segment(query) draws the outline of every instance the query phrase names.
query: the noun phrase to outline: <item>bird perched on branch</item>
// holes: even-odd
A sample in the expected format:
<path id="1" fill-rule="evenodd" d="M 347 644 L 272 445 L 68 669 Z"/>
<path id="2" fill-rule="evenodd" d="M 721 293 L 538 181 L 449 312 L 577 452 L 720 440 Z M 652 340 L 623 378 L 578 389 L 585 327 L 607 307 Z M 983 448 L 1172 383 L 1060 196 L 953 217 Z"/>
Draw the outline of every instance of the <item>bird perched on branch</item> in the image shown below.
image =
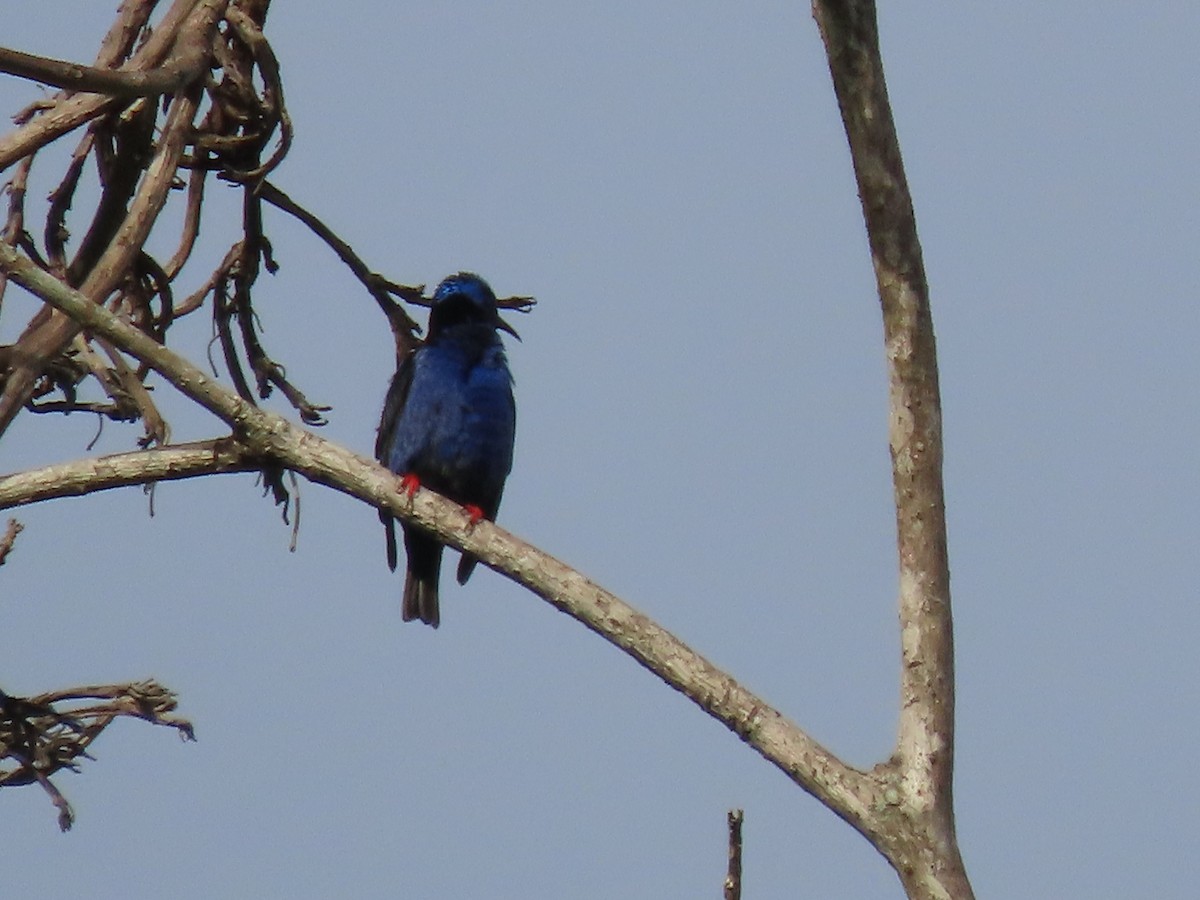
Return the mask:
<path id="1" fill-rule="evenodd" d="M 510 372 L 497 328 L 520 338 L 499 316 L 496 298 L 488 284 L 476 274 L 461 272 L 442 281 L 433 295 L 426 340 L 401 361 L 387 393 L 376 443 L 376 459 L 401 477 L 401 488 L 411 496 L 423 486 L 465 507 L 472 521 L 494 520 L 512 463 L 515 429 L 515 409 Z M 403 621 L 419 619 L 435 628 L 439 623 L 438 583 L 444 545 L 416 526 L 402 522 L 407 563 L 402 609 Z M 394 518 L 381 512 L 386 531 L 388 563 L 393 572 L 398 564 Z M 464 552 L 458 566 L 457 581 L 464 585 L 478 560 Z"/>

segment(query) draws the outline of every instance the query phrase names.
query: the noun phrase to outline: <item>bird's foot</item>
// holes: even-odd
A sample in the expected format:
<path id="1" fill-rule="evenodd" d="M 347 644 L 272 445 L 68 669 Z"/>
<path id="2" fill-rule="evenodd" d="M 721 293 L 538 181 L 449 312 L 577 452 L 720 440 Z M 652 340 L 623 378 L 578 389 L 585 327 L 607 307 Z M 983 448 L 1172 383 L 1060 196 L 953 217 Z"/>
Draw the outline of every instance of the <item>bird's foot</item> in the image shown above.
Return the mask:
<path id="1" fill-rule="evenodd" d="M 406 494 L 410 502 L 420 487 L 420 482 L 418 477 L 412 473 L 405 473 L 400 480 L 400 492 Z"/>
<path id="2" fill-rule="evenodd" d="M 470 531 L 485 517 L 482 509 L 478 506 L 471 504 L 465 504 L 464 509 L 468 517 L 467 530 Z"/>

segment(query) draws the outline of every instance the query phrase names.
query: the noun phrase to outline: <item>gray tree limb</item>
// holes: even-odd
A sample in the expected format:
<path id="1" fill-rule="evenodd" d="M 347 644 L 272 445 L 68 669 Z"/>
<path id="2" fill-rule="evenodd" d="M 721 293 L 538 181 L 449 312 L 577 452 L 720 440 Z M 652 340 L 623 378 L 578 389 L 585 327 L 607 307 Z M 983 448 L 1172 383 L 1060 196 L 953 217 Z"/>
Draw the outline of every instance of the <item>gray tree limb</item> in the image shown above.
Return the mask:
<path id="1" fill-rule="evenodd" d="M 851 152 L 881 300 L 889 381 L 889 440 L 892 460 L 900 575 L 901 707 L 896 750 L 886 767 L 891 770 L 905 825 L 894 828 L 880 848 L 896 869 L 911 898 L 973 898 L 956 840 L 952 789 L 954 749 L 954 657 L 942 467 L 943 443 L 936 349 L 926 277 L 913 208 L 887 92 L 873 0 L 813 0 L 813 12 L 826 47 L 830 70 Z"/>

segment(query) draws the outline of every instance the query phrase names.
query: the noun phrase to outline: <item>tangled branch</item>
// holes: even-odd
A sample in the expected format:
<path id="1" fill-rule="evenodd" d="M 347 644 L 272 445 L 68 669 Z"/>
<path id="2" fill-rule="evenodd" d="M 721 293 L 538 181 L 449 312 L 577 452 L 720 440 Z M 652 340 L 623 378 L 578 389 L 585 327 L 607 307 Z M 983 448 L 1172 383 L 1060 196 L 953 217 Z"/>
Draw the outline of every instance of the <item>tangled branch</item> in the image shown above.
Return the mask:
<path id="1" fill-rule="evenodd" d="M 264 179 L 286 157 L 293 134 L 276 57 L 263 28 L 270 0 L 175 0 L 157 24 L 149 20 L 158 0 L 126 0 L 91 66 L 0 48 L 0 71 L 63 88 L 56 96 L 30 106 L 16 118 L 18 128 L 0 140 L 0 169 L 12 167 L 0 240 L 162 344 L 174 323 L 208 306 L 227 371 L 240 396 L 254 404 L 279 391 L 308 425 L 323 425 L 328 407 L 309 399 L 262 343 L 253 291 L 262 270 L 276 271 L 261 211 L 264 200 L 302 218 L 348 262 L 384 310 L 403 353 L 415 346 L 417 327 L 396 299 L 414 302 L 422 293 L 371 273 L 326 226 Z M 115 421 L 140 421 L 144 427 L 143 448 L 168 443 L 170 431 L 144 382 L 150 369 L 88 333 L 59 312 L 44 306 L 26 323 L 16 343 L 0 347 L 0 436 L 22 410 L 44 413 L 93 412 Z M 239 236 L 198 288 L 180 292 L 176 285 L 188 268 L 202 223 L 206 185 L 213 176 L 240 186 L 243 201 Z M 85 129 L 52 192 L 39 242 L 26 215 L 26 197 L 41 149 L 71 131 Z M 182 226 L 173 256 L 162 262 L 145 250 L 145 240 L 171 194 L 184 186 Z M 99 176 L 99 198 L 82 228 L 69 227 L 68 218 L 90 160 Z M 287 492 L 270 474 L 277 498 Z M 7 279 L 0 274 L 0 313 Z M 74 246 L 69 238 L 76 230 L 83 236 Z"/>
<path id="2" fill-rule="evenodd" d="M 278 391 L 308 425 L 324 425 L 329 407 L 309 399 L 263 344 L 253 294 L 261 273 L 277 271 L 264 221 L 264 203 L 297 218 L 336 253 L 375 299 L 391 326 L 399 358 L 417 346 L 419 329 L 402 304 L 427 305 L 422 286 L 404 286 L 377 273 L 315 215 L 266 179 L 288 153 L 293 133 L 276 56 L 262 28 L 270 0 L 176 0 L 152 29 L 149 20 L 158 0 L 126 0 L 92 67 L 0 48 L 0 71 L 61 87 L 59 94 L 20 113 L 16 131 L 0 140 L 0 169 L 15 166 L 7 186 L 9 201 L 0 240 L 96 303 L 103 305 L 158 342 L 167 343 L 172 324 L 207 307 L 224 366 L 239 396 L 254 405 Z M 110 420 L 143 423 L 142 447 L 163 446 L 171 432 L 145 383 L 150 368 L 87 332 L 58 311 L 44 306 L 28 321 L 16 343 L 0 347 L 0 437 L 21 410 L 42 413 L 92 412 Z M 237 238 L 198 287 L 184 293 L 176 288 L 191 259 L 202 224 L 206 187 L 212 176 L 241 187 L 242 207 Z M 86 125 L 66 169 L 51 192 L 40 243 L 30 231 L 25 200 L 39 150 L 70 131 Z M 163 263 L 145 250 L 145 240 L 171 194 L 184 186 L 182 225 L 174 254 Z M 100 196 L 72 254 L 68 217 L 90 159 L 100 175 Z M 271 493 L 284 504 L 288 495 L 277 471 L 265 471 Z M 527 312 L 534 300 L 518 296 L 501 301 L 501 307 Z M 0 313 L 7 278 L 0 272 Z"/>
<path id="3" fill-rule="evenodd" d="M 184 740 L 196 740 L 191 722 L 174 715 L 178 700 L 174 693 L 152 679 L 135 683 L 76 687 L 26 698 L 14 697 L 0 690 L 0 788 L 39 783 L 57 809 L 59 827 L 65 831 L 72 827 L 74 816 L 68 801 L 51 780 L 51 776 L 64 769 L 79 771 L 79 760 L 92 758 L 87 749 L 111 723 L 122 717 L 132 717 L 177 729 Z"/>

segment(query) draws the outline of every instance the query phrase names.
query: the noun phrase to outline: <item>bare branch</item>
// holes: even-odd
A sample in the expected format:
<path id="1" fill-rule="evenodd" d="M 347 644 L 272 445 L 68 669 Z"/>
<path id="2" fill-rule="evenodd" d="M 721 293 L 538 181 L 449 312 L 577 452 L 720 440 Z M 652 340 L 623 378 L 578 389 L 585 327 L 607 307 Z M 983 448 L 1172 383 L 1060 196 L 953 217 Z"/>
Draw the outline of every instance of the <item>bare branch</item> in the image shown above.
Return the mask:
<path id="1" fill-rule="evenodd" d="M 485 521 L 475 524 L 461 507 L 427 490 L 410 499 L 397 489 L 397 478 L 377 464 L 298 428 L 279 416 L 257 408 L 219 385 L 183 359 L 36 267 L 10 248 L 0 245 L 0 265 L 13 280 L 156 370 L 187 395 L 229 423 L 247 451 L 421 526 L 444 543 L 477 556 L 483 563 L 523 585 L 628 654 L 740 736 L 760 754 L 874 842 L 881 840 L 874 810 L 886 807 L 879 781 L 845 764 L 777 711 L 655 623 L 558 560 Z"/>
<path id="2" fill-rule="evenodd" d="M 896 828 L 881 849 L 897 869 L 910 897 L 973 897 L 956 843 L 952 791 L 954 743 L 954 668 L 948 561 L 942 473 L 943 444 L 935 341 L 925 274 L 912 203 L 886 88 L 873 0 L 814 0 L 813 11 L 827 49 L 831 74 L 850 147 L 882 305 L 889 376 L 889 436 L 893 466 L 900 575 L 900 611 L 902 663 L 900 724 L 894 758 L 881 772 L 891 768 L 907 828 Z"/>
<path id="3" fill-rule="evenodd" d="M 189 45 L 162 65 L 150 71 L 113 71 L 25 53 L 0 46 L 0 72 L 28 79 L 72 91 L 104 94 L 116 98 L 132 98 L 173 93 L 195 80 L 206 63 L 206 56 L 195 47 Z"/>
<path id="4" fill-rule="evenodd" d="M 155 405 L 147 388 L 130 367 L 118 350 L 105 340 L 101 339 L 99 343 L 111 362 L 117 384 L 134 405 L 137 411 L 136 416 L 141 419 L 145 428 L 145 435 L 138 443 L 145 448 L 155 444 L 162 445 L 169 441 L 170 429 Z"/>
<path id="5" fill-rule="evenodd" d="M 202 168 L 196 168 L 190 174 L 188 184 L 187 204 L 179 247 L 163 269 L 168 281 L 172 280 L 180 273 L 191 254 L 198 234 L 207 172 Z"/>
<path id="6" fill-rule="evenodd" d="M 230 273 L 241 256 L 240 241 L 237 241 L 227 252 L 222 262 L 210 275 L 203 285 L 183 300 L 184 301 L 175 307 L 174 314 L 176 318 L 182 317 L 200 308 L 207 297 L 219 289 L 231 277 Z"/>
<path id="7" fill-rule="evenodd" d="M 213 475 L 257 471 L 263 462 L 232 438 L 221 438 L 67 462 L 0 477 L 0 510 L 53 499 L 79 496 L 115 488 Z"/>
<path id="8" fill-rule="evenodd" d="M 259 181 L 276 168 L 289 151 L 293 136 L 292 123 L 284 102 L 283 86 L 277 59 L 259 24 L 236 4 L 227 9 L 226 18 L 241 39 L 250 49 L 265 82 L 264 98 L 266 102 L 267 122 L 264 130 L 272 130 L 277 122 L 280 127 L 280 145 L 266 162 L 249 171 L 227 173 L 229 177 L 245 182 Z"/>
<path id="9" fill-rule="evenodd" d="M 65 276 L 67 269 L 65 245 L 67 238 L 65 223 L 66 213 L 70 207 L 87 157 L 92 150 L 95 142 L 95 131 L 90 129 L 79 142 L 73 154 L 66 173 L 55 190 L 51 192 L 43 240 L 51 270 L 61 277 Z"/>
<path id="10" fill-rule="evenodd" d="M 9 518 L 4 534 L 0 538 L 0 566 L 5 563 L 9 554 L 12 550 L 17 536 L 25 527 L 14 518 Z"/>
<path id="11" fill-rule="evenodd" d="M 25 236 L 25 201 L 29 176 L 34 158 L 32 154 L 21 160 L 6 188 L 9 194 L 9 205 L 4 227 L 0 234 L 0 240 L 12 248 L 21 244 Z M 0 271 L 0 309 L 2 309 L 4 296 L 7 286 L 7 277 Z"/>
<path id="12" fill-rule="evenodd" d="M 414 335 L 421 329 L 394 299 L 393 295 L 414 303 L 424 305 L 423 286 L 414 287 L 395 284 L 371 270 L 356 252 L 319 218 L 270 182 L 263 181 L 256 188 L 256 193 L 265 201 L 298 219 L 331 248 L 369 292 L 387 317 L 397 340 L 398 355 L 403 356 L 415 343 Z"/>
<path id="13" fill-rule="evenodd" d="M 728 835 L 728 870 L 724 885 L 724 900 L 741 900 L 742 888 L 742 828 L 744 817 L 743 809 L 730 810 L 727 815 Z"/>
<path id="14" fill-rule="evenodd" d="M 139 36 L 146 25 L 159 0 L 122 0 L 113 24 L 103 39 L 94 64 L 96 68 L 110 69 L 116 66 L 130 55 Z M 181 4 L 169 11 L 157 30 L 167 29 L 169 35 L 171 29 L 175 28 L 193 3 L 185 10 Z"/>

